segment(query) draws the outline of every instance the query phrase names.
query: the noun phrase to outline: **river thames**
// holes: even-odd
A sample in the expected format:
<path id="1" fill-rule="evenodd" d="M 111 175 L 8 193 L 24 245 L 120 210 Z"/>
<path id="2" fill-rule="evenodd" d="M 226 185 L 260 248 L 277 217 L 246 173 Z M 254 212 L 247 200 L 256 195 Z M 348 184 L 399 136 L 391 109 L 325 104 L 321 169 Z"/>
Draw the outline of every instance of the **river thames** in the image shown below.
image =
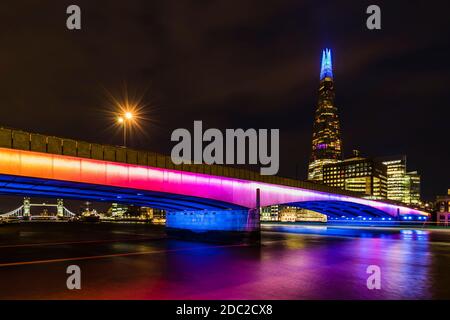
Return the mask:
<path id="1" fill-rule="evenodd" d="M 440 230 L 376 228 L 340 227 L 262 224 L 262 246 L 246 245 L 224 245 L 184 241 L 168 238 L 163 227 L 146 224 L 119 224 L 111 223 L 91 224 L 34 222 L 0 226 L 0 299 L 257 299 L 450 299 L 450 231 Z M 78 265 L 81 270 L 81 290 L 68 290 L 66 284 L 67 277 L 66 268 L 71 265 Z M 381 269 L 381 290 L 368 290 L 366 281 L 369 276 L 366 271 L 371 264 Z"/>

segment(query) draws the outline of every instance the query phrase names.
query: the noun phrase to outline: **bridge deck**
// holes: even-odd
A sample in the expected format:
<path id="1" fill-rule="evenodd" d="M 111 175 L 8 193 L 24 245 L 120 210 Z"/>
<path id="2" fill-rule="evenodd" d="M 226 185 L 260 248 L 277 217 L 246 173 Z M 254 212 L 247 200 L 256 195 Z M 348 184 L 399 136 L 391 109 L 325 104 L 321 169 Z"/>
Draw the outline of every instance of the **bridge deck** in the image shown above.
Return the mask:
<path id="1" fill-rule="evenodd" d="M 152 202 L 157 207 L 170 210 L 187 209 L 255 208 L 255 190 L 260 189 L 263 195 L 261 205 L 304 203 L 311 209 L 324 207 L 320 202 L 328 201 L 327 209 L 322 212 L 339 217 L 339 212 L 357 209 L 354 204 L 371 208 L 371 213 L 378 214 L 372 210 L 382 211 L 394 217 L 407 214 L 423 216 L 427 213 L 407 207 L 403 204 L 386 201 L 375 201 L 364 199 L 361 195 L 323 185 L 274 176 L 264 176 L 253 171 L 218 165 L 174 165 L 169 157 L 157 153 L 141 151 L 115 146 L 97 144 L 37 134 L 0 127 L 1 175 L 4 182 L 2 188 L 4 192 L 19 194 L 26 191 L 39 195 L 64 194 L 68 198 L 72 192 L 77 197 L 94 197 L 104 201 L 131 201 L 135 203 L 140 200 L 130 198 L 128 190 L 146 203 Z M 48 184 L 62 182 L 77 183 L 74 187 L 66 186 L 58 191 L 50 190 L 55 187 Z M 333 208 L 330 201 L 352 203 L 353 207 L 348 205 Z M 25 179 L 42 179 L 34 185 Z M 105 192 L 97 188 L 110 188 Z M 135 190 L 145 190 L 146 194 L 138 192 Z M 89 184 L 89 188 L 83 188 L 83 184 Z M 97 191 L 105 195 L 97 196 Z M 8 181 L 12 176 L 15 181 Z M 84 189 L 83 195 L 78 194 Z M 98 185 L 94 190 L 92 185 Z"/>

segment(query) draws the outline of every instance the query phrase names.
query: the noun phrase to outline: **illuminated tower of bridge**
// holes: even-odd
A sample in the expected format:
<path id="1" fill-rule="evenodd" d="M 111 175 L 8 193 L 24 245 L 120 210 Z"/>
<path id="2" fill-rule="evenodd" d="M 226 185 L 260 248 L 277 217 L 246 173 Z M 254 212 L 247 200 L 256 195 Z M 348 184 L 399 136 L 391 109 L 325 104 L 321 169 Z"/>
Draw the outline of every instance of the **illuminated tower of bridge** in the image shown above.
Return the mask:
<path id="1" fill-rule="evenodd" d="M 340 124 L 338 116 L 337 109 L 334 104 L 334 100 L 335 96 L 332 63 L 332 55 L 330 49 L 325 49 L 322 54 L 319 95 L 317 107 L 313 126 L 312 151 L 308 168 L 308 180 L 317 181 L 323 181 L 323 175 L 322 169 L 325 164 L 334 163 L 338 162 L 342 160 L 342 144 L 340 132 Z"/>
<path id="2" fill-rule="evenodd" d="M 63 217 L 64 215 L 64 203 L 63 199 L 57 199 L 57 216 L 59 217 Z"/>
<path id="3" fill-rule="evenodd" d="M 28 217 L 31 215 L 30 210 L 31 205 L 30 202 L 30 198 L 28 197 L 24 197 L 23 208 L 23 216 Z"/>

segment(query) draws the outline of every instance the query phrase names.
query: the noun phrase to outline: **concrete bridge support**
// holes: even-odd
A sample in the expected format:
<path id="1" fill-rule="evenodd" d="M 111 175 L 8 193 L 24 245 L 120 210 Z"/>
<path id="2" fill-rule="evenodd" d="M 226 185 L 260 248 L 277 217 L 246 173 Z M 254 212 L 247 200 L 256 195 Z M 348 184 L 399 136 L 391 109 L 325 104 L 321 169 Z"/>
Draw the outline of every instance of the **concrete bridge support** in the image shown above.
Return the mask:
<path id="1" fill-rule="evenodd" d="M 168 211 L 166 215 L 166 227 L 168 235 L 181 238 L 204 241 L 230 243 L 260 243 L 260 189 L 256 189 L 256 208 L 252 209 L 224 210 L 195 210 L 173 211 Z"/>
<path id="2" fill-rule="evenodd" d="M 249 242 L 259 242 L 260 238 L 260 216 L 259 209 L 241 210 L 210 210 L 188 211 L 169 211 L 166 215 L 166 226 L 168 235 L 187 239 L 216 242 L 230 242 L 234 243 Z"/>

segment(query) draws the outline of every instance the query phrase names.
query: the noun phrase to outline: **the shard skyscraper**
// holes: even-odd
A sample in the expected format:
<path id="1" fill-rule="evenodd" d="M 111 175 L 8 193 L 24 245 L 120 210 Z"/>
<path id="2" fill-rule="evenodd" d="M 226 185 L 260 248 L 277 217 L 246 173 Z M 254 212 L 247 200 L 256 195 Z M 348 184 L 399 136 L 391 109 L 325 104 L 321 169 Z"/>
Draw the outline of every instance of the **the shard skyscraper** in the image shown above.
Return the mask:
<path id="1" fill-rule="evenodd" d="M 324 49 L 322 55 L 319 95 L 317 107 L 313 126 L 312 151 L 308 168 L 308 180 L 321 182 L 323 179 L 323 173 L 322 169 L 325 164 L 338 162 L 342 160 L 342 143 L 340 131 L 340 125 L 337 108 L 334 104 L 334 97 L 335 99 L 331 49 Z"/>

